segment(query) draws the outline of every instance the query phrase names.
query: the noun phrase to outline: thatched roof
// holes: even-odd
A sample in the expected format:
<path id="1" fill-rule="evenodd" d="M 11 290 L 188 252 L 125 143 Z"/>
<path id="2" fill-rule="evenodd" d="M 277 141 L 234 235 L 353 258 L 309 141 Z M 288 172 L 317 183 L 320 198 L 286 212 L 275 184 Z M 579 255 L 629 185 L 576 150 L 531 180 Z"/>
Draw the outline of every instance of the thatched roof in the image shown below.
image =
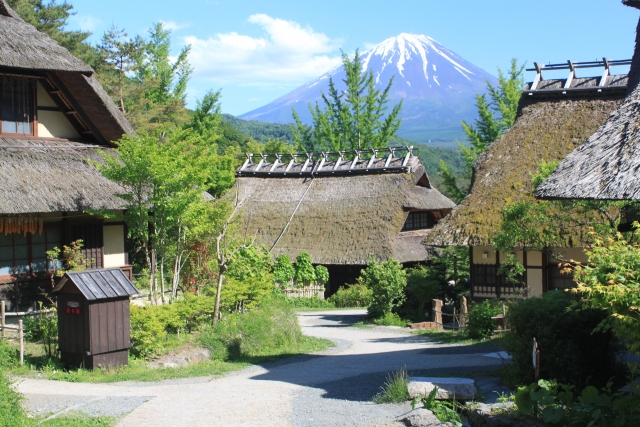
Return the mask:
<path id="1" fill-rule="evenodd" d="M 68 51 L 46 35 L 36 30 L 36 28 L 22 20 L 8 5 L 5 0 L 0 0 L 0 66 L 32 70 L 54 70 L 92 73 L 93 69 L 82 61 L 71 55 Z"/>
<path id="2" fill-rule="evenodd" d="M 0 201 L 0 214 L 14 214 L 81 211 L 91 209 L 123 209 L 124 201 L 115 194 L 124 192 L 121 187 L 105 178 L 87 159 L 100 162 L 102 158 L 95 147 L 80 143 L 63 141 L 28 140 L 22 139 L 0 138 Z"/>
<path id="3" fill-rule="evenodd" d="M 60 91 L 65 104 L 70 104 L 71 109 L 78 112 L 79 118 L 92 134 L 94 140 L 103 145 L 111 145 L 110 143 L 121 138 L 123 134 L 132 133 L 133 129 L 93 75 L 93 68 L 74 56 L 48 36 L 24 21 L 8 6 L 5 0 L 0 0 L 0 73 L 10 73 L 23 74 L 44 79 L 54 88 Z"/>
<path id="4" fill-rule="evenodd" d="M 249 236 L 256 234 L 258 243 L 272 247 L 285 228 L 287 228 L 273 250 L 274 255 L 287 254 L 293 258 L 301 252 L 308 252 L 316 264 L 365 265 L 371 253 L 379 260 L 393 258 L 404 263 L 430 260 L 430 250 L 421 243 L 428 231 L 401 232 L 409 211 L 414 209 L 439 211 L 445 215 L 455 204 L 430 185 L 423 166 L 416 156 L 410 155 L 404 168 L 372 168 L 367 171 L 363 169 L 356 173 L 300 175 L 303 163 L 295 162 L 291 169 L 297 168 L 297 173 L 264 175 L 254 175 L 246 170 L 238 170 L 236 184 L 243 214 L 244 232 Z M 318 160 L 309 165 L 309 170 L 321 170 Z M 274 163 L 263 163 L 262 168 L 269 171 Z M 334 167 L 325 162 L 328 171 Z M 288 222 L 294 212 L 293 218 L 287 227 Z"/>
<path id="5" fill-rule="evenodd" d="M 547 199 L 588 199 L 611 200 L 640 200 L 639 176 L 640 172 L 640 23 L 639 21 L 636 39 L 636 47 L 631 66 L 627 95 L 610 117 L 583 144 L 564 159 L 554 173 L 537 188 L 536 197 Z M 628 0 L 623 3 L 640 9 L 640 0 Z"/>
<path id="6" fill-rule="evenodd" d="M 492 144 L 474 163 L 471 193 L 452 212 L 435 227 L 426 239 L 424 243 L 435 246 L 464 245 L 491 245 L 491 238 L 498 231 L 502 210 L 505 205 L 529 198 L 532 191 L 531 174 L 537 172 L 541 161 L 561 160 L 588 137 L 614 110 L 624 95 L 618 91 L 568 91 L 564 94 L 551 96 L 531 96 L 525 91 L 521 98 L 516 122 L 503 136 Z"/>

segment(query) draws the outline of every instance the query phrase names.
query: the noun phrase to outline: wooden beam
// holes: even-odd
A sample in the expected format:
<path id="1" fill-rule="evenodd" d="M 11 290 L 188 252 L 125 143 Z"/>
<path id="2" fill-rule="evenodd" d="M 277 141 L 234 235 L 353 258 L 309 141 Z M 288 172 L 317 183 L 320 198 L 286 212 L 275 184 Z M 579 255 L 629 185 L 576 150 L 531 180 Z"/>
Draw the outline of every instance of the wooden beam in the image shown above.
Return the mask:
<path id="1" fill-rule="evenodd" d="M 262 166 L 265 161 L 265 157 L 263 155 L 255 170 L 254 171 L 254 172 L 258 172 Z"/>
<path id="2" fill-rule="evenodd" d="M 349 170 L 351 170 L 356 166 L 359 159 L 359 157 L 360 151 L 356 151 L 356 155 L 352 162 L 351 167 L 350 165 Z"/>
<path id="3" fill-rule="evenodd" d="M 304 172 L 306 169 L 310 161 L 310 156 L 307 156 L 307 158 L 301 169 L 301 172 Z"/>
<path id="4" fill-rule="evenodd" d="M 276 155 L 276 159 L 275 159 L 273 164 L 269 172 L 273 172 L 276 167 L 277 167 L 280 157 L 280 155 Z"/>
<path id="5" fill-rule="evenodd" d="M 341 163 L 343 159 L 343 154 L 341 151 L 340 155 L 333 168 L 334 171 L 337 170 Z"/>
<path id="6" fill-rule="evenodd" d="M 289 171 L 292 167 L 294 163 L 294 158 L 293 156 L 289 163 L 285 171 L 285 173 L 289 172 Z"/>
<path id="7" fill-rule="evenodd" d="M 537 73 L 535 78 L 530 88 L 530 90 L 537 90 L 538 85 L 543 78 L 542 73 L 542 69 L 544 68 L 544 64 L 540 66 L 537 62 L 534 62 L 534 66 L 536 70 Z"/>
<path id="8" fill-rule="evenodd" d="M 564 86 L 565 89 L 570 89 L 573 79 L 576 77 L 575 72 L 575 68 L 572 62 L 569 60 L 567 62 L 569 66 L 570 72 Z"/>
<path id="9" fill-rule="evenodd" d="M 240 171 L 243 171 L 248 165 L 250 161 L 250 159 L 252 155 L 248 155 L 247 158 L 240 169 Z"/>
<path id="10" fill-rule="evenodd" d="M 388 157 L 386 161 L 384 166 L 385 168 L 388 167 L 393 157 L 394 151 L 395 150 L 390 149 L 390 152 Z"/>
<path id="11" fill-rule="evenodd" d="M 323 167 L 326 160 L 326 154 L 324 153 L 322 153 L 322 158 L 318 167 L 316 170 L 316 172 L 319 172 L 322 168 Z"/>
<path id="12" fill-rule="evenodd" d="M 376 151 L 374 148 L 372 151 L 372 156 L 370 160 L 367 165 L 367 169 L 369 169 L 372 165 L 373 163 L 376 159 Z"/>
<path id="13" fill-rule="evenodd" d="M 402 164 L 403 167 L 407 167 L 406 166 L 412 154 L 411 150 L 408 150 L 408 151 Z"/>
<path id="14" fill-rule="evenodd" d="M 604 67 L 605 67 L 604 71 L 598 86 L 602 87 L 606 86 L 607 81 L 610 74 L 610 66 L 609 61 L 605 58 L 603 58 Z"/>

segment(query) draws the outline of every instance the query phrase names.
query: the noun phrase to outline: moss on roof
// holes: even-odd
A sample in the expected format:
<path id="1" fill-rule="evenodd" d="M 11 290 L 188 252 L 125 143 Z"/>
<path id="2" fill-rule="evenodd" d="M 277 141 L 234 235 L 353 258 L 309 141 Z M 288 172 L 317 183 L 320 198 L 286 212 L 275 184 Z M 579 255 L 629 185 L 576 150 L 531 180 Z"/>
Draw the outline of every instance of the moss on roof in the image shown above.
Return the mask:
<path id="1" fill-rule="evenodd" d="M 514 125 L 479 157 L 474 165 L 471 193 L 443 220 L 431 231 L 424 243 L 435 246 L 464 245 L 482 245 L 491 244 L 493 235 L 498 231 L 504 206 L 532 196 L 531 174 L 537 172 L 541 161 L 560 161 L 588 138 L 607 118 L 620 102 L 623 95 L 607 96 L 593 94 L 586 97 L 575 97 L 571 99 L 530 99 L 525 95 L 521 98 L 518 116 Z"/>

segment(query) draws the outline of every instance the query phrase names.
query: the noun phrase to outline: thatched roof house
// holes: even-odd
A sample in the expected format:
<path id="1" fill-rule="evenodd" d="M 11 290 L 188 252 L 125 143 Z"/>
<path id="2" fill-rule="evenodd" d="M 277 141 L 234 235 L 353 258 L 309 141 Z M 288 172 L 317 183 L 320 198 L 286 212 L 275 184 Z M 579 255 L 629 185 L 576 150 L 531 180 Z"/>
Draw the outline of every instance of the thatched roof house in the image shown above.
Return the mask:
<path id="1" fill-rule="evenodd" d="M 79 239 L 84 241 L 86 258 L 91 259 L 93 267 L 111 266 L 121 267 L 126 265 L 124 225 L 86 214 L 86 210 L 119 210 L 125 205 L 116 194 L 122 189 L 102 176 L 90 162 L 101 160 L 99 150 L 111 150 L 114 142 L 133 129 L 96 79 L 91 68 L 48 37 L 20 18 L 7 4 L 5 0 L 0 0 L 0 94 L 3 100 L 0 104 L 0 178 L 2 184 L 0 192 L 0 291 L 13 307 L 27 305 L 38 288 L 46 289 L 50 282 L 43 279 L 51 265 L 46 261 L 45 251 Z M 1 283 L 13 283 L 9 289 Z"/>
<path id="2" fill-rule="evenodd" d="M 287 254 L 294 259 L 300 252 L 309 252 L 314 263 L 329 266 L 330 273 L 337 272 L 332 279 L 332 288 L 349 280 L 337 266 L 353 266 L 356 276 L 372 254 L 378 260 L 395 259 L 402 263 L 427 262 L 430 258 L 430 250 L 421 243 L 430 229 L 456 205 L 432 187 L 423 166 L 411 148 L 386 150 L 376 150 L 373 158 L 370 152 L 351 153 L 317 154 L 286 156 L 249 158 L 237 172 L 238 198 L 242 206 L 245 234 L 256 235 L 258 242 L 271 248 L 274 255 Z"/>
<path id="3" fill-rule="evenodd" d="M 626 97 L 619 106 L 601 126 L 586 138 L 586 142 L 569 154 L 560 164 L 556 171 L 537 188 L 536 197 L 548 199 L 588 199 L 611 200 L 640 200 L 640 189 L 638 177 L 640 166 L 640 85 L 640 23 L 639 21 L 636 39 L 636 47 L 631 66 L 629 83 Z M 640 0 L 627 0 L 622 3 L 640 9 Z"/>
<path id="4" fill-rule="evenodd" d="M 471 273 L 472 293 L 475 297 L 484 297 L 512 295 L 513 291 L 496 272 L 506 254 L 497 253 L 492 246 L 492 237 L 499 230 L 502 210 L 506 205 L 532 197 L 531 174 L 537 173 L 541 161 L 561 160 L 581 143 L 605 121 L 618 105 L 626 92 L 627 75 L 609 76 L 600 84 L 601 78 L 573 78 L 573 72 L 568 79 L 543 80 L 541 71 L 538 78 L 527 85 L 522 95 L 515 123 L 503 136 L 493 143 L 488 148 L 474 163 L 471 192 L 452 212 L 437 225 L 425 239 L 426 244 L 434 246 L 471 246 L 472 269 Z M 546 270 L 550 264 L 541 253 L 525 253 L 521 251 L 517 254 L 529 271 L 524 279 L 532 289 L 533 294 L 539 294 L 548 289 L 560 286 L 552 284 L 553 280 L 562 281 L 559 272 Z M 565 236 L 568 248 L 573 246 L 572 236 Z M 574 67 L 579 64 L 565 64 L 565 68 Z"/>

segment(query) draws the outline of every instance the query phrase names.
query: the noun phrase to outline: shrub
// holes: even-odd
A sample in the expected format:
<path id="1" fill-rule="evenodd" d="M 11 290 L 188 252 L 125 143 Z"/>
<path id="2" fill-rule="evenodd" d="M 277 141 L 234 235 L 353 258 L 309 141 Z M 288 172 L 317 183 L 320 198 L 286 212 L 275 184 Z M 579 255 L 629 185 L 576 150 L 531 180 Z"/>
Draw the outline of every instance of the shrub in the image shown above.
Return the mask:
<path id="1" fill-rule="evenodd" d="M 329 280 L 329 273 L 327 268 L 322 265 L 317 265 L 315 268 L 315 272 L 316 280 L 318 284 L 322 285 L 326 284 Z"/>
<path id="2" fill-rule="evenodd" d="M 473 339 L 485 339 L 491 337 L 496 327 L 493 317 L 502 312 L 501 308 L 502 307 L 496 304 L 502 301 L 493 302 L 489 300 L 486 300 L 479 304 L 474 304 L 469 311 L 469 317 L 467 329 L 468 336 Z"/>
<path id="3" fill-rule="evenodd" d="M 4 375 L 0 373 L 0 425 L 7 426 L 21 426 L 25 425 L 26 415 L 21 403 L 22 398 L 20 394 L 11 389 L 9 380 Z"/>
<path id="4" fill-rule="evenodd" d="M 396 313 L 388 313 L 376 319 L 373 319 L 373 322 L 379 325 L 388 326 L 398 326 L 403 327 L 407 326 L 407 321 L 400 318 L 400 316 Z"/>
<path id="5" fill-rule="evenodd" d="M 285 301 L 288 306 L 296 308 L 335 308 L 335 305 L 331 301 L 324 299 L 319 298 L 316 296 L 310 298 L 300 297 L 301 298 L 285 297 Z"/>
<path id="6" fill-rule="evenodd" d="M 164 306 L 152 306 L 140 307 L 132 305 L 130 309 L 130 322 L 131 328 L 130 333 L 133 346 L 130 351 L 135 356 L 145 358 L 151 357 L 159 353 L 162 349 L 167 335 L 166 328 L 167 324 L 165 319 L 163 319 L 162 312 Z"/>
<path id="7" fill-rule="evenodd" d="M 204 331 L 200 337 L 200 343 L 211 349 L 213 354 L 224 357 L 228 360 L 232 360 L 246 357 L 269 356 L 283 353 L 288 349 L 294 350 L 305 339 L 298 324 L 296 315 L 293 309 L 279 302 L 272 300 L 259 308 L 243 313 L 230 315 L 222 319 L 216 326 Z M 226 352 L 222 351 L 226 347 Z"/>
<path id="8" fill-rule="evenodd" d="M 55 354 L 57 345 L 58 335 L 58 318 L 56 312 L 45 313 L 41 313 L 36 316 L 31 316 L 25 317 L 23 321 L 24 335 L 26 341 L 40 343 L 43 347 L 46 354 L 51 357 Z M 40 303 L 40 310 L 43 310 L 44 306 Z"/>
<path id="9" fill-rule="evenodd" d="M 300 284 L 306 281 L 310 281 L 312 282 L 316 280 L 315 270 L 312 264 L 311 256 L 308 253 L 302 252 L 296 257 L 295 269 L 295 273 L 294 277 L 296 281 Z"/>
<path id="10" fill-rule="evenodd" d="M 408 391 L 408 386 L 409 378 L 406 369 L 402 369 L 388 375 L 384 384 L 381 388 L 380 392 L 374 396 L 373 401 L 378 404 L 385 403 L 400 403 L 408 401 L 410 398 Z"/>
<path id="11" fill-rule="evenodd" d="M 533 298 L 511 302 L 507 314 L 507 321 L 510 330 L 503 345 L 513 358 L 513 363 L 507 367 L 507 381 L 516 384 L 529 384 L 535 379 L 531 361 L 532 341 L 536 337 L 541 353 L 540 378 L 554 379 L 561 383 L 572 384 L 581 389 L 589 384 L 602 387 L 617 373 L 616 357 L 616 345 L 610 332 L 593 332 L 595 327 L 605 318 L 606 312 L 591 309 L 569 310 L 573 302 L 569 295 L 562 292 L 548 292 L 542 297 Z"/>
<path id="12" fill-rule="evenodd" d="M 443 293 L 443 288 L 446 284 L 446 279 L 444 276 L 444 262 L 430 267 L 420 266 L 406 270 L 407 276 L 407 286 L 405 292 L 407 296 L 407 300 L 405 304 L 405 310 L 410 317 L 414 318 L 415 321 L 421 321 L 429 317 L 433 300 L 441 297 Z"/>
<path id="13" fill-rule="evenodd" d="M 371 258 L 366 267 L 362 272 L 358 279 L 358 283 L 365 285 L 372 291 L 372 301 L 368 309 L 368 313 L 371 318 L 379 318 L 391 313 L 393 309 L 401 305 L 405 299 L 404 290 L 407 284 L 406 275 L 401 264 L 397 261 L 392 259 L 379 263 Z"/>
<path id="14" fill-rule="evenodd" d="M 295 269 L 291 260 L 289 256 L 285 254 L 281 254 L 276 260 L 274 265 L 273 270 L 274 281 L 281 284 L 286 286 L 288 284 L 292 281 L 295 275 Z"/>
<path id="15" fill-rule="evenodd" d="M 13 367 L 17 365 L 18 361 L 18 356 L 17 349 L 11 346 L 4 340 L 0 340 L 0 369 L 5 369 Z"/>
<path id="16" fill-rule="evenodd" d="M 337 292 L 327 299 L 336 306 L 335 307 L 343 308 L 348 307 L 368 307 L 372 302 L 373 291 L 363 284 L 354 284 L 347 287 L 340 287 Z"/>

